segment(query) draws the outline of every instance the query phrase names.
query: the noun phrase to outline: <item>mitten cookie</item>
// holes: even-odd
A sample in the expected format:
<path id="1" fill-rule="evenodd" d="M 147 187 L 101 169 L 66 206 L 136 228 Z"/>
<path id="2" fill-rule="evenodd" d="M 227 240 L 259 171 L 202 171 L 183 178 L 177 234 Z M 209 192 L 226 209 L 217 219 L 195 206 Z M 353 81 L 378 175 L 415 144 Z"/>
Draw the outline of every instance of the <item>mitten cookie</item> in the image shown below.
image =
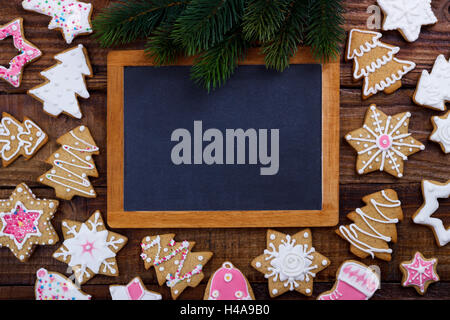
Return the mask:
<path id="1" fill-rule="evenodd" d="M 400 265 L 400 269 L 403 273 L 402 286 L 406 287 L 411 286 L 415 288 L 417 292 L 421 295 L 425 294 L 429 285 L 440 280 L 436 270 L 438 259 L 436 258 L 429 259 L 425 259 L 420 252 L 416 252 L 413 259 L 408 261 L 402 262 Z"/>
<path id="2" fill-rule="evenodd" d="M 397 114 L 393 116 L 388 116 L 374 106 L 376 105 L 371 105 L 366 114 L 363 127 L 347 134 L 345 138 L 352 147 L 358 152 L 356 167 L 358 174 L 364 174 L 376 171 L 384 171 L 394 176 L 399 178 L 403 177 L 404 163 L 408 156 L 425 149 L 424 145 L 412 137 L 408 132 L 409 120 L 412 114 L 408 112 Z"/>
<path id="3" fill-rule="evenodd" d="M 445 114 L 445 115 L 441 117 L 437 116 L 432 117 L 431 119 L 434 129 L 430 136 L 430 140 L 439 143 L 444 153 L 450 153 L 450 111 Z"/>
<path id="4" fill-rule="evenodd" d="M 9 198 L 4 200 L 0 200 L 0 247 L 7 247 L 22 262 L 26 262 L 31 255 L 36 245 L 52 245 L 57 243 L 59 238 L 50 221 L 53 217 L 57 209 L 59 202 L 55 200 L 39 199 L 33 194 L 26 184 L 22 183 L 17 186 Z"/>
<path id="5" fill-rule="evenodd" d="M 397 243 L 397 238 L 396 223 L 403 219 L 403 214 L 401 204 L 395 191 L 390 189 L 387 189 L 364 197 L 363 200 L 367 205 L 348 214 L 347 217 L 354 222 L 354 224 L 341 226 L 336 230 L 336 233 L 351 244 L 350 251 L 357 256 L 363 259 L 369 256 L 387 261 L 391 260 L 392 249 L 390 249 L 388 243 L 391 242 Z"/>
<path id="6" fill-rule="evenodd" d="M 267 248 L 262 255 L 255 258 L 251 263 L 254 268 L 263 274 L 268 281 L 268 285 L 270 297 L 275 297 L 289 291 L 295 291 L 311 297 L 313 289 L 313 282 L 317 273 L 328 267 L 330 263 L 329 259 L 316 251 L 312 244 L 312 235 L 310 230 L 306 229 L 299 232 L 292 236 L 268 229 L 267 234 Z"/>
<path id="7" fill-rule="evenodd" d="M 247 279 L 239 269 L 235 268 L 231 262 L 224 262 L 221 268 L 215 271 L 209 280 L 205 291 L 204 300 L 255 300 L 255 298 L 250 284 Z"/>
<path id="8" fill-rule="evenodd" d="M 56 195 L 60 199 L 70 200 L 76 195 L 88 198 L 95 198 L 96 194 L 87 176 L 99 177 L 92 155 L 99 155 L 99 149 L 96 145 L 88 129 L 84 126 L 79 126 L 68 133 L 60 137 L 57 141 L 58 144 L 62 145 L 46 162 L 52 165 L 52 169 L 39 177 L 38 181 L 55 189 Z"/>
<path id="9" fill-rule="evenodd" d="M 48 27 L 50 30 L 55 29 L 60 29 L 67 44 L 70 44 L 76 36 L 92 33 L 92 29 L 90 20 L 92 11 L 92 5 L 89 3 L 85 3 L 80 1 L 72 0 L 23 0 L 22 5 L 25 10 L 33 11 L 42 14 L 49 16 L 52 18 Z"/>
<path id="10" fill-rule="evenodd" d="M 142 253 L 140 255 L 144 262 L 145 269 L 149 269 L 152 265 L 155 269 L 159 285 L 165 284 L 170 288 L 173 299 L 177 299 L 180 294 L 188 287 L 196 287 L 204 277 L 203 271 L 203 266 L 209 261 L 212 256 L 212 252 L 193 252 L 191 251 L 195 243 L 186 241 L 178 242 L 173 241 L 175 234 L 163 234 L 165 235 L 149 236 L 145 237 L 141 243 Z"/>
<path id="11" fill-rule="evenodd" d="M 62 229 L 65 240 L 60 248 L 54 252 L 53 257 L 62 262 L 67 263 L 74 273 L 78 283 L 83 284 L 93 277 L 96 273 L 111 276 L 119 276 L 119 271 L 117 266 L 116 257 L 117 252 L 123 248 L 127 242 L 127 238 L 119 234 L 107 230 L 102 219 L 100 211 L 96 211 L 87 221 L 83 223 L 67 220 L 63 220 L 62 225 Z"/>
<path id="12" fill-rule="evenodd" d="M 21 123 L 4 111 L 0 123 L 0 157 L 2 161 L 4 168 L 15 161 L 18 157 L 22 155 L 28 160 L 48 141 L 48 136 L 38 125 L 29 118 L 25 117 L 23 123 Z"/>
<path id="13" fill-rule="evenodd" d="M 123 286 L 121 285 L 110 285 L 109 288 L 112 300 L 161 300 L 162 298 L 161 294 L 146 289 L 140 277 L 136 277 L 127 284 Z"/>
<path id="14" fill-rule="evenodd" d="M 91 300 L 91 295 L 86 294 L 69 279 L 61 274 L 54 272 L 48 271 L 43 267 L 36 272 L 37 278 L 35 285 L 35 296 L 36 300 Z"/>
<path id="15" fill-rule="evenodd" d="M 40 57 L 42 53 L 38 48 L 25 39 L 23 29 L 23 22 L 22 18 L 17 18 L 9 23 L 0 27 L 0 41 L 12 35 L 15 48 L 19 51 L 18 55 L 11 59 L 9 63 L 9 68 L 0 65 L 0 79 L 4 80 L 16 88 L 20 86 L 24 66 Z"/>
<path id="16" fill-rule="evenodd" d="M 394 56 L 399 52 L 400 48 L 383 43 L 378 40 L 382 37 L 381 33 L 371 31 L 352 29 L 349 34 L 347 49 L 346 60 L 354 60 L 353 69 L 353 78 L 357 80 L 364 78 L 362 98 L 365 99 L 383 90 L 386 94 L 391 94 L 401 87 L 401 80 L 403 76 L 415 68 L 415 63 L 410 61 L 400 60 Z"/>
<path id="17" fill-rule="evenodd" d="M 29 90 L 28 94 L 43 103 L 43 108 L 46 113 L 52 116 L 56 117 L 62 113 L 69 115 L 78 119 L 80 119 L 82 116 L 77 98 L 79 96 L 86 99 L 90 96 L 86 87 L 85 76 L 92 76 L 92 70 L 86 50 L 81 44 L 76 47 L 62 52 L 54 56 L 54 59 L 58 60 L 57 64 L 41 72 L 40 75 L 48 81 Z"/>

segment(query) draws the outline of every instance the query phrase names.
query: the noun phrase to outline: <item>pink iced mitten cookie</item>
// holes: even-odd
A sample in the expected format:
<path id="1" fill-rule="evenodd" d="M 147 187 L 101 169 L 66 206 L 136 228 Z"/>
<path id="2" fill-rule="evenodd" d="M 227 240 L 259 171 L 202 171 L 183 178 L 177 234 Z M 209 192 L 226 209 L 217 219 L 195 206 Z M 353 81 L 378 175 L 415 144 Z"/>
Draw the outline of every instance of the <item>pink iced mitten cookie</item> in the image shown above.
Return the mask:
<path id="1" fill-rule="evenodd" d="M 170 288 L 173 299 L 177 299 L 180 294 L 188 287 L 196 287 L 204 277 L 203 271 L 203 267 L 212 257 L 212 252 L 192 252 L 195 242 L 184 241 L 178 242 L 174 241 L 175 234 L 163 234 L 165 235 L 148 236 L 143 239 L 141 243 L 142 254 L 140 255 L 144 262 L 145 269 L 149 269 L 152 265 L 155 269 L 159 285 L 165 284 Z"/>
<path id="2" fill-rule="evenodd" d="M 22 18 L 18 18 L 9 23 L 0 27 L 0 41 L 10 36 L 13 36 L 13 42 L 15 47 L 20 53 L 11 60 L 9 64 L 9 68 L 6 68 L 0 65 L 0 78 L 6 81 L 16 88 L 20 86 L 24 66 L 40 57 L 42 54 L 38 48 L 26 40 L 25 41 L 23 30 L 23 22 Z"/>
<path id="3" fill-rule="evenodd" d="M 392 116 L 388 116 L 373 105 L 371 105 L 366 114 L 363 126 L 362 127 L 347 134 L 345 137 L 347 141 L 357 152 L 356 170 L 360 174 L 364 174 L 376 171 L 384 171 L 394 176 L 399 178 L 403 177 L 404 163 L 409 156 L 425 149 L 424 145 L 413 137 L 408 131 L 409 123 L 411 116 L 411 112 L 400 113 Z"/>
<path id="4" fill-rule="evenodd" d="M 101 274 L 109 276 L 118 276 L 119 274 L 116 258 L 116 254 L 126 245 L 127 238 L 119 234 L 107 230 L 102 219 L 100 211 L 96 211 L 87 221 L 83 223 L 67 220 L 63 220 L 62 225 L 62 229 L 65 240 L 60 248 L 53 253 L 53 257 L 59 261 L 66 263 L 71 267 L 76 279 L 80 284 L 84 284 L 96 274 Z"/>
<path id="5" fill-rule="evenodd" d="M 295 291 L 311 297 L 313 289 L 313 282 L 316 274 L 329 266 L 330 262 L 326 257 L 316 251 L 312 244 L 312 235 L 310 229 L 305 229 L 291 236 L 274 230 L 267 230 L 267 248 L 262 255 L 255 258 L 251 263 L 252 267 L 264 274 L 268 282 L 269 293 L 271 297 L 275 297 L 289 291 Z"/>
<path id="6" fill-rule="evenodd" d="M 90 3 L 86 3 L 74 0 L 23 0 L 22 5 L 25 10 L 33 11 L 42 14 L 49 16 L 52 18 L 48 27 L 50 29 L 60 29 L 67 44 L 70 44 L 76 36 L 92 33 L 92 29 L 90 21 L 92 10 L 92 6 Z"/>
<path id="7" fill-rule="evenodd" d="M 85 293 L 70 280 L 66 277 L 56 272 L 52 272 L 48 271 L 44 268 L 40 268 L 36 273 L 37 277 L 35 288 L 35 294 L 36 300 L 91 300 L 91 296 Z"/>
<path id="8" fill-rule="evenodd" d="M 450 111 L 445 114 L 443 117 L 435 116 L 431 119 L 434 129 L 430 136 L 430 140 L 439 143 L 444 153 L 450 153 Z"/>
<path id="9" fill-rule="evenodd" d="M 109 286 L 110 293 L 113 300 L 160 300 L 163 298 L 160 294 L 146 289 L 140 277 L 136 277 L 127 284 L 123 286 L 121 285 L 113 285 Z"/>
<path id="10" fill-rule="evenodd" d="M 56 117 L 63 113 L 71 116 L 80 119 L 82 116 L 77 98 L 78 96 L 86 99 L 90 97 L 86 87 L 85 76 L 92 76 L 93 72 L 89 60 L 86 49 L 81 44 L 76 47 L 64 51 L 54 56 L 58 63 L 40 73 L 43 78 L 47 79 L 47 81 L 29 90 L 28 94 L 43 103 L 44 112 L 52 116 Z"/>
<path id="11" fill-rule="evenodd" d="M 416 252 L 413 259 L 409 261 L 402 262 L 400 265 L 400 269 L 403 273 L 402 286 L 406 287 L 410 286 L 414 287 L 419 294 L 424 295 L 426 292 L 428 287 L 431 283 L 439 281 L 439 277 L 436 270 L 437 265 L 438 261 L 436 258 L 429 259 L 425 259 L 420 252 Z"/>
<path id="12" fill-rule="evenodd" d="M 205 291 L 204 300 L 255 300 L 253 292 L 249 282 L 239 269 L 235 268 L 231 262 L 224 262 L 221 268 L 218 269 L 211 277 Z"/>
<path id="13" fill-rule="evenodd" d="M 378 288 L 379 288 L 380 282 L 379 276 L 371 269 L 365 265 L 356 261 L 350 260 L 344 262 L 338 269 L 336 277 L 336 282 L 332 289 L 319 295 L 318 300 L 366 300 L 370 299 Z"/>
<path id="14" fill-rule="evenodd" d="M 381 33 L 371 31 L 352 29 L 349 35 L 346 57 L 347 61 L 354 60 L 353 69 L 353 79 L 358 80 L 364 78 L 362 99 L 366 99 L 382 90 L 387 94 L 391 94 L 401 87 L 402 83 L 401 80 L 403 76 L 415 68 L 415 63 L 410 61 L 402 60 L 395 57 L 401 48 L 390 45 L 384 43 L 379 40 L 382 37 Z"/>

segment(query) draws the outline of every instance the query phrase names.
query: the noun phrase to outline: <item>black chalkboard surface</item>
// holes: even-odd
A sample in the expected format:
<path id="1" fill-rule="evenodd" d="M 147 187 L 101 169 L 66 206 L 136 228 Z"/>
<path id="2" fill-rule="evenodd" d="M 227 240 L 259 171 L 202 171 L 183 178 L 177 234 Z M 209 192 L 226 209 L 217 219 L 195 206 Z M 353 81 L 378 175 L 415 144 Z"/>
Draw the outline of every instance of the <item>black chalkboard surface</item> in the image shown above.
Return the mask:
<path id="1" fill-rule="evenodd" d="M 282 73 L 271 71 L 260 65 L 248 65 L 240 66 L 230 81 L 223 87 L 209 94 L 189 80 L 189 66 L 154 67 L 150 66 L 125 66 L 123 76 L 124 159 L 123 172 L 124 194 L 123 203 L 125 211 L 170 211 L 187 210 L 202 211 L 225 210 L 322 210 L 322 66 L 318 64 L 296 64 Z M 227 130 L 254 129 L 253 141 L 245 140 L 245 159 L 241 159 L 242 164 L 237 164 L 238 146 L 234 139 L 234 164 L 226 163 L 230 153 L 226 148 Z M 203 135 L 213 127 L 215 136 L 222 134 L 223 148 L 210 153 L 221 164 L 205 164 L 205 149 L 211 142 L 202 140 Z M 262 143 L 267 140 L 268 153 L 272 158 L 270 174 L 262 175 L 262 168 L 270 166 L 261 163 L 259 155 Z M 279 161 L 276 167 L 276 139 L 270 139 L 278 128 Z M 173 161 L 173 148 L 182 141 L 184 148 Z M 170 139 L 176 129 L 182 129 L 183 137 L 175 134 L 178 139 Z M 187 134 L 190 134 L 190 158 L 188 152 Z M 266 129 L 268 140 L 259 134 Z M 181 164 L 174 164 L 182 158 L 186 161 Z M 251 144 L 253 148 L 253 162 L 250 154 Z"/>

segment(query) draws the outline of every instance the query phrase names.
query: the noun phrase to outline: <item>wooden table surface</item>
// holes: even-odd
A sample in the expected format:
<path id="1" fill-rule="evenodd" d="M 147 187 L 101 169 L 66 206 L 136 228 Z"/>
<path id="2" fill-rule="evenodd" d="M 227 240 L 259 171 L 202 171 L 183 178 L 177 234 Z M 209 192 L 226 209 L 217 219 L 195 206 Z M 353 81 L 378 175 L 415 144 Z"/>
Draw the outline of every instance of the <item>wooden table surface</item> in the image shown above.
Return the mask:
<path id="1" fill-rule="evenodd" d="M 414 105 L 411 98 L 419 76 L 423 69 L 430 70 L 437 55 L 443 53 L 448 59 L 450 52 L 450 0 L 432 0 L 432 7 L 439 21 L 435 26 L 423 27 L 419 40 L 413 43 L 406 43 L 397 31 L 383 32 L 383 41 L 400 46 L 401 50 L 397 57 L 414 61 L 418 67 L 404 78 L 403 87 L 392 95 L 379 94 L 362 103 L 361 96 L 361 84 L 352 82 L 351 71 L 352 63 L 341 62 L 341 91 L 340 206 L 340 223 L 349 223 L 345 216 L 350 211 L 362 205 L 361 197 L 384 188 L 395 188 L 402 202 L 404 220 L 398 224 L 398 242 L 392 246 L 393 258 L 390 263 L 366 258 L 363 263 L 379 265 L 382 275 L 382 286 L 373 299 L 450 299 L 450 245 L 439 248 L 430 229 L 413 223 L 411 217 L 422 203 L 420 185 L 421 179 L 450 180 L 450 155 L 445 155 L 437 144 L 427 140 L 432 128 L 430 117 L 439 113 Z M 54 197 L 54 191 L 36 182 L 36 178 L 51 167 L 44 160 L 59 148 L 55 141 L 61 135 L 81 124 L 88 126 L 102 153 L 95 158 L 100 177 L 92 180 L 98 194 L 96 199 L 75 198 L 71 201 L 62 201 L 53 223 L 61 238 L 61 219 L 85 221 L 96 209 L 106 212 L 106 57 L 108 50 L 100 48 L 93 37 L 77 37 L 72 45 L 82 43 L 88 50 L 95 76 L 87 81 L 91 98 L 79 100 L 84 117 L 80 120 L 63 115 L 53 118 L 44 113 L 41 104 L 26 94 L 27 89 L 43 82 L 38 73 L 55 63 L 53 55 L 70 47 L 63 40 L 59 32 L 46 29 L 50 18 L 43 15 L 25 11 L 21 7 L 21 0 L 2 1 L 0 12 L 0 25 L 23 16 L 26 38 L 41 49 L 44 54 L 39 60 L 27 66 L 20 88 L 16 89 L 0 80 L 0 111 L 7 111 L 22 121 L 23 116 L 28 116 L 37 122 L 49 135 L 49 142 L 30 161 L 18 160 L 6 168 L 0 168 L 0 198 L 8 197 L 16 185 L 22 182 L 26 182 L 39 197 Z M 255 271 L 250 265 L 252 258 L 262 253 L 265 247 L 265 229 L 205 229 L 201 230 L 183 229 L 168 230 L 154 229 L 115 230 L 129 238 L 128 244 L 117 256 L 120 273 L 118 277 L 96 276 L 82 288 L 96 299 L 110 299 L 108 284 L 125 284 L 135 276 L 140 275 L 148 288 L 162 293 L 164 299 L 170 299 L 168 287 L 158 287 L 154 270 L 145 270 L 139 256 L 141 239 L 147 235 L 153 235 L 169 231 L 177 234 L 176 240 L 188 239 L 196 242 L 195 250 L 211 250 L 215 255 L 205 268 L 205 278 L 199 287 L 186 289 L 179 299 L 202 299 L 208 277 L 226 260 L 230 260 L 244 272 L 251 283 L 257 299 L 269 299 L 266 280 L 261 273 Z M 355 151 L 341 138 L 348 132 L 361 126 L 366 109 L 373 102 L 386 113 L 391 114 L 407 111 L 413 112 L 409 131 L 427 146 L 425 150 L 414 155 L 406 162 L 405 175 L 401 180 L 381 172 L 360 176 L 355 172 Z M 0 249 L 0 299 L 34 299 L 35 272 L 41 267 L 64 274 L 68 266 L 50 257 L 59 245 L 37 247 L 28 262 L 20 263 L 8 249 Z M 349 251 L 349 244 L 334 233 L 334 228 L 313 228 L 313 243 L 317 250 L 328 257 L 333 264 L 315 277 L 312 299 L 333 285 L 337 268 L 344 260 L 355 258 Z M 400 262 L 411 258 L 416 249 L 428 257 L 436 257 L 440 260 L 437 268 L 441 281 L 431 285 L 424 297 L 419 296 L 414 289 L 401 287 Z M 364 28 L 369 15 L 366 10 L 375 0 L 345 0 L 346 31 L 355 27 Z M 5 66 L 16 53 L 10 38 L 0 42 L 0 64 Z M 436 216 L 450 224 L 450 199 L 444 199 Z M 99 9 L 108 4 L 108 0 L 92 0 L 95 15 Z M 277 299 L 308 299 L 295 292 L 285 294 Z M 300 229 L 288 228 L 279 231 L 294 233 Z M 143 48 L 140 43 L 121 48 Z"/>

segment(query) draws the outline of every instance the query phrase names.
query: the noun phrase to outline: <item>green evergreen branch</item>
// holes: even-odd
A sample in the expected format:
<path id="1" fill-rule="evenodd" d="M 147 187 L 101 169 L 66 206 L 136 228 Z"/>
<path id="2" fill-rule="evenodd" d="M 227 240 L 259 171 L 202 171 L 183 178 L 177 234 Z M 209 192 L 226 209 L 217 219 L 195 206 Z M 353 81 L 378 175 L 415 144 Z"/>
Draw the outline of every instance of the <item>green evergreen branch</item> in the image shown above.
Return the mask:
<path id="1" fill-rule="evenodd" d="M 175 64 L 178 60 L 184 53 L 184 49 L 177 43 L 172 39 L 171 34 L 174 25 L 166 24 L 166 25 L 157 27 L 149 38 L 145 47 L 145 52 L 148 57 L 153 59 L 153 61 L 157 66 L 164 65 L 168 65 Z"/>

